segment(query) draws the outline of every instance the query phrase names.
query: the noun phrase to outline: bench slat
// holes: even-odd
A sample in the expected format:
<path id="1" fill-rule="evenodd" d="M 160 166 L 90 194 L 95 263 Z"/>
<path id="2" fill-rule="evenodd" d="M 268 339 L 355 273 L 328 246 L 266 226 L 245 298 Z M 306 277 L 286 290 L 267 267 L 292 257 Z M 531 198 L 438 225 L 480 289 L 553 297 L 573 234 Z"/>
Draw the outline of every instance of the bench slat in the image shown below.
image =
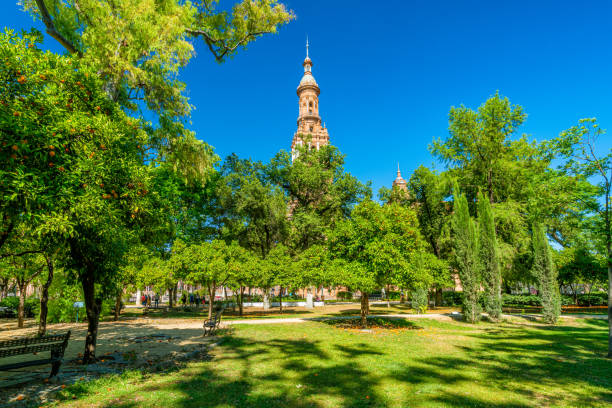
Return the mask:
<path id="1" fill-rule="evenodd" d="M 5 371 L 20 368 L 33 366 L 49 364 L 54 362 L 58 360 L 56 360 L 49 358 L 50 359 L 36 360 L 16 363 L 0 366 L 0 371 Z"/>
<path id="2" fill-rule="evenodd" d="M 18 348 L 9 349 L 5 350 L 0 350 L 0 358 L 13 356 L 17 355 L 30 354 L 35 352 L 39 352 L 60 350 L 64 350 L 63 344 L 50 344 L 36 345 Z"/>
<path id="3" fill-rule="evenodd" d="M 67 335 L 52 335 L 41 337 L 34 337 L 19 339 L 4 341 L 0 342 L 0 349 L 9 347 L 22 346 L 26 346 L 30 344 L 35 344 L 52 343 L 63 342 L 66 338 Z"/>

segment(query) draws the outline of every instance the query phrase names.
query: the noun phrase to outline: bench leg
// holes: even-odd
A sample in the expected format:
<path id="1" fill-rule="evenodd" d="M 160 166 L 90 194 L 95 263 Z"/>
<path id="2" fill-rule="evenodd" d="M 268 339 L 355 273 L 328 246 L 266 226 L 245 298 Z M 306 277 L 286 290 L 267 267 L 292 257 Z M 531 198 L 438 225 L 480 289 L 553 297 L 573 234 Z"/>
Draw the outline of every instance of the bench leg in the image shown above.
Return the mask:
<path id="1" fill-rule="evenodd" d="M 53 361 L 52 363 L 52 367 L 51 372 L 49 379 L 50 378 L 57 376 L 59 372 L 60 367 L 62 363 L 62 356 L 60 353 L 51 351 L 51 357 Z"/>

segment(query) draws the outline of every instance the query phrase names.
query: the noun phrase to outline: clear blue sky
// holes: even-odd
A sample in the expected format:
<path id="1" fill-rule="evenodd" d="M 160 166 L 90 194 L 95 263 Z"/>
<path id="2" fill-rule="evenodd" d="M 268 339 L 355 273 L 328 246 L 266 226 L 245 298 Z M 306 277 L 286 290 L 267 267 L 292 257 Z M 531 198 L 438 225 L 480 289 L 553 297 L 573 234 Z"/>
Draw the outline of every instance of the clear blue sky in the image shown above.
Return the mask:
<path id="1" fill-rule="evenodd" d="M 612 1 L 429 1 L 285 0 L 286 4 L 296 13 L 297 19 L 281 29 L 278 35 L 263 37 L 223 65 L 217 65 L 201 41 L 196 43 L 198 54 L 183 73 L 191 102 L 196 108 L 193 115 L 193 129 L 223 157 L 230 153 L 265 161 L 281 149 L 289 149 L 298 113 L 296 89 L 302 75 L 305 37 L 309 35 L 315 76 L 321 88 L 320 112 L 329 130 L 332 143 L 347 155 L 345 168 L 363 181 L 372 180 L 375 194 L 382 185 L 391 186 L 398 161 L 406 179 L 419 164 L 432 165 L 434 161 L 426 148 L 433 138 L 447 136 L 447 116 L 450 106 L 464 104 L 475 109 L 497 90 L 525 108 L 528 118 L 521 131 L 539 140 L 552 137 L 584 117 L 597 117 L 602 127 L 612 129 L 612 44 L 609 26 L 612 22 Z M 42 26 L 20 11 L 15 1 L 3 0 L 0 25 L 17 29 Z M 612 134 L 602 141 L 602 151 L 612 148 Z"/>

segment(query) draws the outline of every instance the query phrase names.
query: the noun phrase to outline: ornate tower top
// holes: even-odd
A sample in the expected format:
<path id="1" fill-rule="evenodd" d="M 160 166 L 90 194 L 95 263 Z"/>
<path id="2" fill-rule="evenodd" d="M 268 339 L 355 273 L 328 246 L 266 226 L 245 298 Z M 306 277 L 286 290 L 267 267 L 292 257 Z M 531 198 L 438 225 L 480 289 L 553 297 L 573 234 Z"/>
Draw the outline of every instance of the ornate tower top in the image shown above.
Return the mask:
<path id="1" fill-rule="evenodd" d="M 397 176 L 392 185 L 394 189 L 395 188 L 398 188 L 402 190 L 407 191 L 407 185 L 406 181 L 402 178 L 399 166 L 399 162 L 398 164 L 397 172 Z"/>
<path id="2" fill-rule="evenodd" d="M 297 130 L 293 137 L 292 146 L 292 156 L 295 160 L 297 154 L 296 147 L 302 145 L 306 142 L 311 147 L 319 149 L 322 146 L 329 144 L 329 136 L 326 128 L 322 123 L 319 113 L 318 98 L 320 94 L 320 89 L 312 73 L 312 69 L 313 63 L 309 56 L 309 42 L 307 38 L 306 47 L 306 57 L 303 63 L 304 73 L 297 89 L 297 94 L 299 98 L 299 115 L 297 121 Z"/>

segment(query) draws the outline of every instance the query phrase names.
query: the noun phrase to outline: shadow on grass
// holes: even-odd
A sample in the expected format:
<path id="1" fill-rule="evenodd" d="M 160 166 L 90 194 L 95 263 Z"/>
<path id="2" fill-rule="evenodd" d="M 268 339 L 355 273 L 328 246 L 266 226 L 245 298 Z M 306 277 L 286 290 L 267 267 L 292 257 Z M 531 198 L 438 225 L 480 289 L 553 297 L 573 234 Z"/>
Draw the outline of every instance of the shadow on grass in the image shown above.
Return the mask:
<path id="1" fill-rule="evenodd" d="M 561 326 L 557 327 L 509 324 L 472 326 L 462 323 L 461 336 L 466 336 L 470 341 L 458 340 L 456 346 L 462 353 L 453 352 L 443 355 L 415 353 L 413 358 L 389 362 L 396 351 L 388 351 L 388 344 L 356 339 L 354 334 L 340 334 L 331 341 L 329 333 L 318 336 L 315 331 L 304 338 L 297 338 L 304 332 L 297 330 L 280 333 L 274 328 L 260 328 L 250 337 L 230 336 L 223 338 L 217 357 L 213 361 L 192 366 L 180 372 L 168 373 L 154 381 L 136 381 L 136 389 L 127 396 L 106 402 L 104 407 L 164 406 L 168 408 L 217 407 L 341 407 L 346 408 L 402 406 L 488 407 L 565 406 L 587 406 L 612 404 L 612 377 L 611 362 L 603 358 L 606 336 L 606 322 L 593 320 L 577 326 Z M 428 385 L 436 389 L 425 396 L 406 392 L 401 401 L 393 400 L 382 390 L 390 384 L 413 391 Z M 157 399 L 139 400 L 141 395 L 154 395 L 165 394 Z M 343 321 L 330 321 L 320 326 L 322 331 L 326 330 L 325 324 L 335 327 Z M 494 397 L 495 392 L 504 392 L 503 402 L 498 402 Z M 470 384 L 486 391 L 470 394 Z M 83 393 L 92 393 L 92 389 L 84 389 Z M 395 323 L 396 319 L 381 319 Z"/>
<path id="2" fill-rule="evenodd" d="M 418 382 L 422 377 L 439 378 L 446 384 L 470 381 L 469 377 L 461 373 L 464 367 L 476 369 L 487 381 L 501 389 L 510 391 L 537 402 L 536 406 L 591 406 L 596 402 L 602 405 L 612 404 L 612 361 L 606 358 L 607 322 L 600 320 L 587 320 L 581 326 L 513 325 L 492 326 L 488 329 L 466 335 L 478 340 L 469 346 L 459 345 L 464 357 L 448 356 L 436 356 L 416 360 L 424 367 L 416 371 L 411 367 L 406 367 L 404 373 L 398 379 L 409 382 Z M 437 395 L 431 399 L 452 406 L 473 406 L 475 401 L 467 401 L 465 396 L 449 395 Z M 584 393 L 575 392 L 585 387 L 589 387 L 589 391 Z M 545 391 L 537 391 L 540 385 Z"/>

